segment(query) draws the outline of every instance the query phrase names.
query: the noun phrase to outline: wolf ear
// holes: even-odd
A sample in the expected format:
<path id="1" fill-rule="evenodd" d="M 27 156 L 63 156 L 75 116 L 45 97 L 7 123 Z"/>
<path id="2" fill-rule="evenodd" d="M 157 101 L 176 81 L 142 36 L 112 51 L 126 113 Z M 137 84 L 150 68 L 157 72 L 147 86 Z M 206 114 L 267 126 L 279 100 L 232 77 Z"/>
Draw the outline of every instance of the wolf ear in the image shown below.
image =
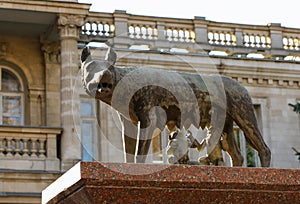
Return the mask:
<path id="1" fill-rule="evenodd" d="M 105 60 L 107 61 L 112 65 L 114 65 L 116 61 L 117 55 L 114 50 L 110 47 L 109 47 L 107 52 L 106 55 Z"/>

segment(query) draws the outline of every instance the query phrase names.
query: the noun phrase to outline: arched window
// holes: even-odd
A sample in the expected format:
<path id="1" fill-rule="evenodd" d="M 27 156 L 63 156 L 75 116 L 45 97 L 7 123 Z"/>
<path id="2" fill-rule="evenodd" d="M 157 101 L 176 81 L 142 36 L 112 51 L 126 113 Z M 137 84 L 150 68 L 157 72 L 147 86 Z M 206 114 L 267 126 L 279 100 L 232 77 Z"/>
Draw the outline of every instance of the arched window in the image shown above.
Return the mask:
<path id="1" fill-rule="evenodd" d="M 13 70 L 5 66 L 1 66 L 0 69 L 0 85 L 1 83 L 0 92 L 0 101 L 1 107 L 0 105 L 1 111 L 0 124 L 5 125 L 23 125 L 24 123 L 24 91 L 22 81 L 17 73 Z"/>

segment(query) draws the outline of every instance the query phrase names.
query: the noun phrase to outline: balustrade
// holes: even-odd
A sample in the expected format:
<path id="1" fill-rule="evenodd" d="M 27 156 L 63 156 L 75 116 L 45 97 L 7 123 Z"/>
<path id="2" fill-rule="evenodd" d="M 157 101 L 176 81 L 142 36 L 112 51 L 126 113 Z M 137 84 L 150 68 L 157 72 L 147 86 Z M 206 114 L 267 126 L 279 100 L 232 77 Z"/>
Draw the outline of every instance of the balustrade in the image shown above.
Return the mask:
<path id="1" fill-rule="evenodd" d="M 97 36 L 110 37 L 112 37 L 112 35 L 114 31 L 114 26 L 106 22 L 102 22 L 98 21 L 99 22 L 86 22 L 82 27 L 82 34 Z"/>
<path id="2" fill-rule="evenodd" d="M 244 46 L 248 47 L 259 48 L 270 48 L 271 46 L 271 38 L 267 35 L 256 34 L 250 33 L 244 33 L 243 37 L 244 41 L 243 42 Z"/>
<path id="3" fill-rule="evenodd" d="M 193 30 L 184 28 L 176 27 L 168 27 L 164 32 L 166 39 L 170 41 L 181 42 L 195 42 L 195 34 Z"/>
<path id="4" fill-rule="evenodd" d="M 21 138 L 9 137 L 1 136 L 0 139 L 1 148 L 0 149 L 0 155 L 3 155 L 8 157 L 10 156 L 33 157 L 31 158 L 36 157 L 42 158 L 46 157 L 46 150 L 45 148 L 46 138 Z"/>
<path id="5" fill-rule="evenodd" d="M 300 46 L 300 41 L 298 37 L 289 37 L 287 36 L 283 38 L 283 48 L 289 50 L 299 50 Z"/>
<path id="6" fill-rule="evenodd" d="M 233 32 L 229 32 L 215 31 L 212 30 L 208 32 L 208 43 L 211 44 L 221 45 L 232 46 L 236 46 L 236 37 L 234 33 Z"/>
<path id="7" fill-rule="evenodd" d="M 250 53 L 261 52 L 268 49 L 268 54 L 264 55 L 272 59 L 276 59 L 280 56 L 286 56 L 286 50 L 290 50 L 292 56 L 298 56 L 300 47 L 300 29 L 288 28 L 281 27 L 281 24 L 271 24 L 264 26 L 225 23 L 221 23 L 209 21 L 204 18 L 186 19 L 182 19 L 142 16 L 127 14 L 126 11 L 111 13 L 113 14 L 92 12 L 86 17 L 86 23 L 82 28 L 81 39 L 83 42 L 98 41 L 104 42 L 110 38 L 117 37 L 115 31 L 128 33 L 122 37 L 122 42 L 118 41 L 122 47 L 130 47 L 136 43 L 148 45 L 153 47 L 153 49 L 166 46 L 176 47 L 176 43 L 180 43 L 179 48 L 184 43 L 198 44 L 209 53 L 217 48 L 223 46 L 233 55 L 237 55 L 241 52 L 245 56 Z M 194 51 L 196 46 L 188 46 Z M 274 49 L 274 57 L 272 58 L 272 49 Z M 142 40 L 138 42 L 134 40 Z M 173 44 L 165 44 L 169 42 Z M 119 45 L 115 44 L 116 48 Z M 240 48 L 237 51 L 236 47 Z M 161 47 L 159 43 L 162 43 Z"/>
<path id="8" fill-rule="evenodd" d="M 16 127 L 0 126 L 0 159 L 7 158 L 13 158 L 34 159 L 38 158 L 42 159 L 49 158 L 57 158 L 56 152 L 57 152 L 56 146 L 57 140 L 57 135 L 60 134 L 61 130 L 56 128 L 44 128 L 22 127 Z M 52 151 L 49 151 L 51 147 Z M 55 149 L 53 152 L 53 148 Z"/>
<path id="9" fill-rule="evenodd" d="M 134 24 L 130 24 L 128 28 L 128 35 L 130 38 L 143 39 L 152 40 L 156 40 L 157 38 L 157 30 L 155 26 L 147 25 L 140 24 L 142 25 Z"/>
<path id="10" fill-rule="evenodd" d="M 95 13 L 91 12 L 88 18 L 85 23 L 82 27 L 80 35 L 80 37 L 86 41 L 88 41 L 95 40 L 100 41 L 103 39 L 114 37 L 115 26 L 112 19 L 111 20 L 111 16 L 103 13 L 101 18 L 98 17 L 97 13 Z"/>

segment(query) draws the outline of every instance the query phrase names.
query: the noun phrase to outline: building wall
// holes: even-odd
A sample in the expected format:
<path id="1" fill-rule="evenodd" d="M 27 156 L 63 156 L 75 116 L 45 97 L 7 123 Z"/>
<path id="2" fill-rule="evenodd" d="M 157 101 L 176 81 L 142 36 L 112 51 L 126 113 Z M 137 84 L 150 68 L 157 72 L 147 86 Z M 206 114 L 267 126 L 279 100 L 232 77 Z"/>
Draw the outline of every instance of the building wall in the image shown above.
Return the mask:
<path id="1" fill-rule="evenodd" d="M 0 203 L 39 203 L 41 190 L 82 158 L 82 135 L 80 121 L 79 97 L 92 99 L 97 107 L 95 143 L 96 147 L 95 160 L 109 162 L 124 162 L 124 156 L 121 132 L 122 128 L 117 113 L 110 107 L 86 95 L 81 87 L 80 60 L 81 49 L 75 49 L 92 40 L 99 41 L 106 41 L 115 48 L 118 55 L 117 66 L 142 67 L 193 73 L 223 74 L 233 78 L 245 86 L 253 98 L 253 103 L 259 106 L 261 114 L 259 120 L 263 136 L 272 153 L 271 167 L 280 168 L 299 168 L 299 162 L 291 148 L 300 149 L 300 117 L 286 104 L 300 101 L 300 64 L 296 61 L 284 61 L 285 56 L 299 57 L 299 44 L 295 43 L 300 34 L 298 29 L 284 28 L 274 23 L 269 26 L 258 26 L 211 22 L 199 17 L 190 20 L 130 15 L 123 11 L 119 11 L 112 14 L 89 12 L 89 5 L 78 4 L 76 0 L 64 1 L 37 1 L 9 2 L 0 0 L 0 11 L 12 11 L 21 16 L 7 15 L 18 25 L 26 26 L 29 30 L 20 30 L 18 26 L 6 27 L 15 29 L 9 34 L 4 34 L 5 26 L 0 32 L 0 64 L 9 66 L 17 71 L 24 81 L 25 97 L 24 127 L 0 127 L 0 159 L 1 165 L 0 192 Z M 46 141 L 43 156 L 8 155 L 3 153 L 3 137 L 13 143 L 18 139 L 25 141 L 31 139 L 37 141 Z M 258 47 L 259 42 L 248 42 L 248 47 L 243 46 L 243 30 L 247 36 L 255 36 L 260 39 L 272 38 L 272 45 L 264 42 L 264 47 Z M 104 59 L 106 48 L 92 49 L 93 58 Z M 265 59 L 246 58 L 247 53 L 263 53 Z M 216 51 L 228 52 L 230 56 L 209 56 L 208 51 Z M 83 23 L 93 23 L 104 30 L 94 30 Z M 42 26 L 46 28 L 36 35 L 30 36 L 30 30 L 37 32 Z M 132 50 L 133 46 L 150 48 L 148 50 Z M 142 33 L 143 26 L 151 29 L 150 33 Z M 181 49 L 182 53 L 170 52 L 171 48 Z M 188 33 L 188 37 L 178 35 L 181 31 Z M 90 30 L 100 35 L 91 35 Z M 164 31 L 168 31 L 166 37 Z M 33 187 L 29 189 L 29 183 Z"/>
<path id="2" fill-rule="evenodd" d="M 0 59 L 0 63 L 7 65 L 13 68 L 20 73 L 21 76 L 23 76 L 23 80 L 25 84 L 25 88 L 27 93 L 25 102 L 26 102 L 25 106 L 27 107 L 26 116 L 24 121 L 26 125 L 38 126 L 45 125 L 45 113 L 44 115 L 45 107 L 45 74 L 44 61 L 43 56 L 41 52 L 41 45 L 38 39 L 22 37 L 6 36 L 1 36 L 1 43 L 5 43 L 6 49 L 5 56 Z"/>

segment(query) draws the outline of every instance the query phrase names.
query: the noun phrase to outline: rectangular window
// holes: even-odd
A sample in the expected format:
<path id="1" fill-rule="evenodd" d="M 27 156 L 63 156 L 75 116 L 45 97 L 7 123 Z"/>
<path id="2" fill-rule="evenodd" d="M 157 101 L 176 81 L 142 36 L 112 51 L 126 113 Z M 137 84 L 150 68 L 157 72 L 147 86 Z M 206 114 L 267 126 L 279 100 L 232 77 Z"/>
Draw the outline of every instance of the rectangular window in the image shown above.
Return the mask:
<path id="1" fill-rule="evenodd" d="M 21 125 L 22 123 L 22 111 L 21 96 L 2 96 L 2 124 L 7 125 Z"/>
<path id="2" fill-rule="evenodd" d="M 94 152 L 93 137 L 95 133 L 94 131 L 93 122 L 83 120 L 81 125 L 82 141 L 81 139 L 82 145 L 82 160 L 85 161 L 93 161 L 95 156 Z"/>
<path id="3" fill-rule="evenodd" d="M 82 154 L 82 160 L 85 161 L 92 161 L 98 158 L 94 158 L 96 157 L 97 133 L 96 128 L 97 122 L 95 108 L 96 110 L 94 99 L 81 99 L 80 114 L 81 112 L 81 134 Z"/>

